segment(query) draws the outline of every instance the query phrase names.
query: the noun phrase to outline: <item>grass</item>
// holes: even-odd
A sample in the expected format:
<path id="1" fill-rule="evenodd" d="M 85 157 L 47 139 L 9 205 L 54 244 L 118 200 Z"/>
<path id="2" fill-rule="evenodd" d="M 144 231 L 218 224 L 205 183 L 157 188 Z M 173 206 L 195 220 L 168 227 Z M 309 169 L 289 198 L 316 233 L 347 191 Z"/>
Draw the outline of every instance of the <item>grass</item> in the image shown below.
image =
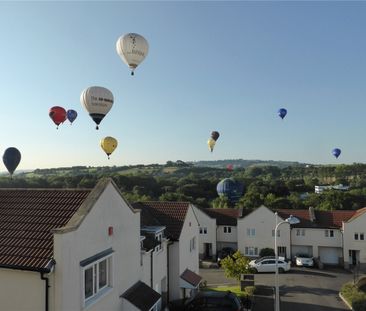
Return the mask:
<path id="1" fill-rule="evenodd" d="M 240 288 L 240 286 L 221 286 L 217 287 L 206 287 L 202 290 L 219 291 L 220 291 L 224 292 L 229 291 L 235 294 L 239 297 L 244 297 L 251 296 L 254 294 L 255 288 L 254 286 L 249 286 L 245 288 L 245 291 L 241 291 Z"/>
<path id="2" fill-rule="evenodd" d="M 341 291 L 342 296 L 345 298 L 348 303 L 352 306 L 353 310 L 358 311 L 362 311 L 366 310 L 366 293 L 363 291 L 359 290 L 359 288 L 351 282 L 350 282 L 343 285 Z"/>

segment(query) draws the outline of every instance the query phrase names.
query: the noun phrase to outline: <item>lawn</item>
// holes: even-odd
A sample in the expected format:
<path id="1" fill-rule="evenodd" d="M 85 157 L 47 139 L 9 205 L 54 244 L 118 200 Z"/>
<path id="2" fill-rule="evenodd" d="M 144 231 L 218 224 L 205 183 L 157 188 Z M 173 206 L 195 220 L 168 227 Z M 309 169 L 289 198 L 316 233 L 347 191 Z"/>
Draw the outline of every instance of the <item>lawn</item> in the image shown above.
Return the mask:
<path id="1" fill-rule="evenodd" d="M 218 287 L 207 287 L 203 288 L 203 290 L 218 291 L 225 291 L 223 292 L 229 291 L 235 294 L 239 297 L 244 297 L 251 296 L 254 294 L 255 288 L 254 286 L 249 286 L 245 288 L 245 291 L 241 291 L 240 288 L 240 286 L 220 286 Z"/>

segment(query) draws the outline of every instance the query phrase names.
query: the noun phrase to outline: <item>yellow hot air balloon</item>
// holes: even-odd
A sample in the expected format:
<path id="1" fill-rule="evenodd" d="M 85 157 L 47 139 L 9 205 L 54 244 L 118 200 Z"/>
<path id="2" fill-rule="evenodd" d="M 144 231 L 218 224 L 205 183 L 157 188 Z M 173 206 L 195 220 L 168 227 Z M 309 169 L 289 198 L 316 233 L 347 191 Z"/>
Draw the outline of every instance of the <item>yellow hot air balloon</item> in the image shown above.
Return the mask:
<path id="1" fill-rule="evenodd" d="M 117 140 L 115 138 L 108 136 L 104 138 L 103 138 L 100 143 L 102 148 L 107 155 L 109 160 L 109 157 L 113 152 L 116 148 L 118 144 Z"/>
<path id="2" fill-rule="evenodd" d="M 208 146 L 210 151 L 212 152 L 216 143 L 216 141 L 212 138 L 210 138 L 207 142 Z"/>

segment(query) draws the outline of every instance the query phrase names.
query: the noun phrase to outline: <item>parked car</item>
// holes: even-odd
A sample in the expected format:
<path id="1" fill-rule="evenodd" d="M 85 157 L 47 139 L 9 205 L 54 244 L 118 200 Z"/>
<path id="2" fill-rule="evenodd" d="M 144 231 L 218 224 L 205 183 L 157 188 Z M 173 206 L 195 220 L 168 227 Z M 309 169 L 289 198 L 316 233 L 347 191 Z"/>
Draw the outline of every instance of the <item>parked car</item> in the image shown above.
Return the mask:
<path id="1" fill-rule="evenodd" d="M 307 254 L 298 254 L 295 256 L 295 260 L 296 266 L 302 266 L 313 267 L 314 265 L 314 261 L 313 257 Z"/>
<path id="2" fill-rule="evenodd" d="M 272 259 L 270 255 L 270 258 L 266 257 L 262 257 L 262 258 L 256 260 L 252 260 L 249 264 L 250 267 L 256 272 L 275 272 L 276 265 L 276 261 L 274 256 Z M 288 272 L 291 268 L 291 263 L 286 261 L 285 261 L 284 257 L 279 257 L 278 262 L 278 269 L 279 273 Z"/>
<path id="3" fill-rule="evenodd" d="M 222 248 L 222 250 L 218 251 L 217 256 L 217 262 L 220 267 L 220 264 L 221 260 L 228 256 L 232 256 L 235 252 L 235 250 L 233 248 L 229 247 L 226 247 Z"/>
<path id="4" fill-rule="evenodd" d="M 229 291 L 225 292 L 209 291 L 200 291 L 197 295 L 193 297 L 188 299 L 185 304 L 184 311 L 243 311 L 244 307 L 240 299 L 233 293 Z"/>

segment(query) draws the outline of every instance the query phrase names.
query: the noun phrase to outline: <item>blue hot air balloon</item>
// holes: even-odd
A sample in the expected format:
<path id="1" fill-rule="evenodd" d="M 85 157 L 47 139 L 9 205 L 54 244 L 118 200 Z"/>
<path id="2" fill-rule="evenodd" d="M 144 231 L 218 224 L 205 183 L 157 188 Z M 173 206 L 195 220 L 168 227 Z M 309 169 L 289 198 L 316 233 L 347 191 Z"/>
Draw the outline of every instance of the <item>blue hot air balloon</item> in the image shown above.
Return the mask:
<path id="1" fill-rule="evenodd" d="M 72 125 L 73 121 L 77 118 L 77 112 L 75 110 L 69 109 L 71 110 L 67 110 L 67 118 L 70 122 Z"/>
<path id="2" fill-rule="evenodd" d="M 337 159 L 341 153 L 341 150 L 339 148 L 335 148 L 332 150 L 332 153 Z"/>
<path id="3" fill-rule="evenodd" d="M 13 176 L 12 175 L 20 162 L 21 158 L 21 155 L 18 149 L 14 147 L 10 147 L 6 149 L 3 156 L 3 162 L 11 176 Z"/>
<path id="4" fill-rule="evenodd" d="M 281 117 L 282 120 L 286 115 L 287 113 L 287 110 L 284 108 L 280 108 L 278 111 L 278 116 Z"/>
<path id="5" fill-rule="evenodd" d="M 232 178 L 226 178 L 222 180 L 217 184 L 217 192 L 219 196 L 226 196 L 229 200 L 231 203 L 235 203 L 239 200 L 243 193 L 244 189 L 244 188 L 243 184 L 237 181 Z"/>

